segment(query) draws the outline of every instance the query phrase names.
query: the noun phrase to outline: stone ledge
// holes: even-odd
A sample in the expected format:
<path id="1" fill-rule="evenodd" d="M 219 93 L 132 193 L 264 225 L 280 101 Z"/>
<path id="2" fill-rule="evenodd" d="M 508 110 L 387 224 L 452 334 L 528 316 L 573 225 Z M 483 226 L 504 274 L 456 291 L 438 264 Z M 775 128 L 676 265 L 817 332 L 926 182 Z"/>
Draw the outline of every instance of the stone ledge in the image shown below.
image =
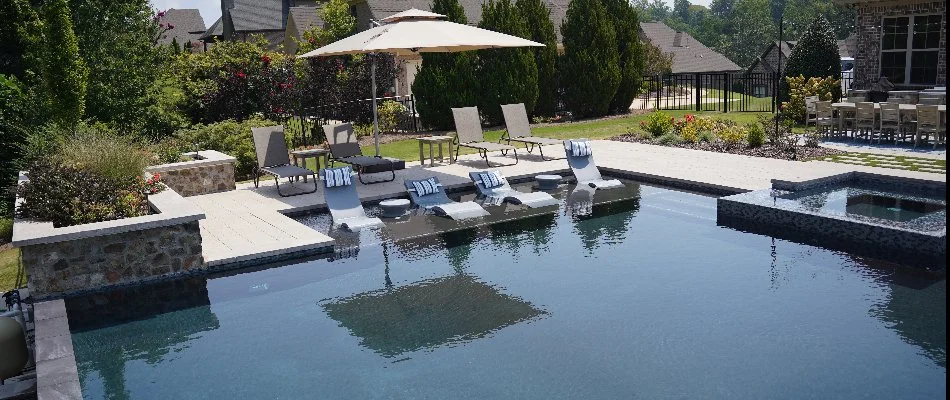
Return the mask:
<path id="1" fill-rule="evenodd" d="M 18 247 L 41 244 L 47 244 L 80 239 L 117 234 L 140 230 L 176 225 L 200 220 L 205 218 L 203 211 L 170 188 L 148 197 L 149 205 L 157 212 L 151 215 L 63 227 L 54 227 L 52 222 L 18 219 L 14 220 L 12 245 Z M 19 180 L 21 184 L 28 180 L 22 172 Z M 18 198 L 18 204 L 23 200 Z"/>
<path id="2" fill-rule="evenodd" d="M 37 396 L 38 400 L 57 399 L 82 399 L 82 395 L 74 352 L 70 335 L 61 332 L 69 332 L 68 320 L 66 316 L 65 302 L 61 299 L 37 303 L 34 306 L 35 319 L 49 321 L 44 324 L 36 324 L 35 329 L 35 352 L 37 356 L 36 372 Z"/>
<path id="3" fill-rule="evenodd" d="M 144 172 L 151 173 L 159 173 L 169 171 L 194 168 L 199 167 L 205 167 L 218 165 L 231 164 L 236 162 L 236 158 L 214 150 L 197 151 L 197 157 L 192 153 L 185 153 L 184 155 L 194 158 L 192 161 L 188 161 L 173 163 L 151 166 L 146 168 Z"/>

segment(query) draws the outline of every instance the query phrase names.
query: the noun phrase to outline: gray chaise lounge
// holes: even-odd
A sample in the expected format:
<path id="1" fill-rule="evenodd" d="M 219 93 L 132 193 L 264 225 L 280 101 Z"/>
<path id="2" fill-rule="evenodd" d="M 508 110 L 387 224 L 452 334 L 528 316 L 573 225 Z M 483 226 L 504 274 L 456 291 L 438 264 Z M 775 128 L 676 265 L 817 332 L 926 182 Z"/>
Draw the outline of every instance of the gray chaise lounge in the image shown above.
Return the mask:
<path id="1" fill-rule="evenodd" d="M 477 107 L 467 107 L 463 108 L 452 108 L 456 131 L 455 142 L 456 140 L 456 161 L 458 158 L 458 154 L 461 147 L 469 147 L 477 150 L 481 158 L 485 160 L 486 164 L 490 167 L 492 166 L 488 159 L 488 151 L 500 151 L 502 155 L 506 155 L 508 151 L 513 151 L 515 158 L 515 163 L 510 165 L 517 164 L 518 160 L 517 149 L 513 146 L 499 143 L 487 142 L 486 143 L 482 129 Z"/>
<path id="2" fill-rule="evenodd" d="M 381 157 L 363 155 L 351 123 L 332 125 L 324 125 L 323 127 L 329 146 L 332 162 L 339 161 L 353 166 L 358 174 L 359 181 L 364 184 L 388 182 L 395 180 L 395 171 L 396 167 L 393 160 Z M 363 178 L 363 174 L 379 172 L 389 172 L 392 176 L 388 179 L 366 182 Z"/>
<path id="3" fill-rule="evenodd" d="M 586 185 L 598 189 L 610 189 L 624 187 L 623 183 L 616 179 L 608 180 L 604 180 L 593 159 L 592 151 L 585 155 L 574 156 L 572 149 L 572 142 L 587 142 L 586 138 L 576 140 L 566 140 L 563 142 L 569 166 L 572 170 L 579 185 Z"/>
<path id="4" fill-rule="evenodd" d="M 496 187 L 490 188 L 486 187 L 482 180 L 480 174 L 490 172 L 494 172 L 500 175 L 497 171 L 474 171 L 469 173 L 470 178 L 474 183 L 479 194 L 486 197 L 493 202 L 506 201 L 515 204 L 522 204 L 532 208 L 549 206 L 558 204 L 558 201 L 548 193 L 542 192 L 534 192 L 528 193 L 517 191 L 511 187 L 505 178 L 501 178 L 501 185 Z"/>
<path id="5" fill-rule="evenodd" d="M 420 207 L 433 212 L 437 215 L 448 217 L 452 219 L 458 220 L 485 216 L 490 214 L 486 210 L 476 203 L 472 201 L 462 202 L 455 202 L 448 197 L 443 188 L 436 177 L 417 180 L 406 180 L 405 185 L 408 192 L 413 203 Z M 425 184 L 431 178 L 436 184 L 436 192 L 420 196 L 416 190 L 415 183 Z"/>
<path id="6" fill-rule="evenodd" d="M 510 145 L 512 141 L 524 143 L 527 152 L 531 154 L 536 147 L 542 159 L 546 161 L 554 160 L 556 158 L 546 158 L 543 153 L 543 146 L 548 145 L 559 145 L 563 141 L 556 139 L 537 137 L 532 136 L 530 126 L 525 107 L 523 103 L 513 104 L 501 105 L 505 121 L 506 129 L 501 139 L 506 141 Z"/>
<path id="7" fill-rule="evenodd" d="M 255 188 L 259 187 L 259 179 L 262 173 L 273 176 L 277 187 L 278 195 L 284 197 L 313 193 L 317 190 L 316 173 L 311 170 L 292 165 L 289 159 L 289 154 L 284 135 L 284 128 L 280 126 L 252 128 L 252 132 L 257 160 L 257 164 L 252 172 Z M 280 190 L 279 180 L 284 177 L 292 181 L 293 178 L 304 177 L 305 181 L 308 176 L 313 176 L 314 190 L 291 194 L 285 194 Z"/>
<path id="8" fill-rule="evenodd" d="M 332 217 L 333 222 L 333 226 L 338 226 L 351 231 L 358 231 L 364 228 L 384 225 L 380 218 L 368 217 L 361 203 L 355 186 L 352 182 L 346 185 L 326 187 L 326 175 L 327 171 L 342 169 L 346 170 L 345 172 L 351 175 L 350 167 L 342 167 L 340 168 L 332 168 L 321 170 L 320 175 L 320 180 L 325 189 L 324 193 L 327 206 Z"/>

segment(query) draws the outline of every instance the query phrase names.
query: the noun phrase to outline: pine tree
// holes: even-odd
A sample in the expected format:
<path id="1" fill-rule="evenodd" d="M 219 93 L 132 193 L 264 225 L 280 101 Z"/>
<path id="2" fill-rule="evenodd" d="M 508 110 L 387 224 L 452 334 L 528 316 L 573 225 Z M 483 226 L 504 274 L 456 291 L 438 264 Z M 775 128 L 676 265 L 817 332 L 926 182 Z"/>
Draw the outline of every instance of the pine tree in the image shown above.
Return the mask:
<path id="1" fill-rule="evenodd" d="M 616 113 L 625 113 L 629 111 L 629 107 L 639 91 L 643 70 L 644 51 L 639 36 L 639 22 L 638 13 L 627 0 L 603 0 L 608 15 L 612 20 L 616 32 L 617 52 L 619 56 L 620 83 L 610 105 L 610 111 Z"/>
<path id="2" fill-rule="evenodd" d="M 524 103 L 526 110 L 533 110 L 538 96 L 538 71 L 533 54 L 526 48 L 480 50 L 477 55 L 477 69 L 481 87 L 478 102 L 480 111 L 488 123 L 493 125 L 503 122 L 501 105 L 505 104 Z M 523 38 L 529 37 L 527 26 L 523 17 L 511 0 L 490 0 L 482 5 L 482 19 L 478 27 Z"/>
<path id="3" fill-rule="evenodd" d="M 841 80 L 841 62 L 836 37 L 828 21 L 823 16 L 819 16 L 814 19 L 800 38 L 798 42 L 791 52 L 785 70 L 785 77 L 792 77 L 803 76 L 807 79 L 813 77 L 831 77 Z M 787 100 L 789 91 L 787 81 L 782 79 L 782 98 Z M 841 94 L 840 85 L 837 85 L 833 98 L 840 98 Z"/>
<path id="4" fill-rule="evenodd" d="M 532 115 L 553 116 L 557 105 L 557 90 L 558 86 L 556 66 L 557 56 L 557 40 L 554 26 L 550 19 L 550 11 L 541 0 L 516 0 L 515 4 L 518 8 L 525 20 L 529 34 L 528 39 L 544 44 L 546 47 L 536 47 L 529 49 L 533 53 L 538 73 L 538 96 L 533 110 L 527 109 Z"/>
<path id="5" fill-rule="evenodd" d="M 456 107 L 475 106 L 477 102 L 477 83 L 474 65 L 475 57 L 474 52 L 463 52 L 461 53 L 427 53 L 422 55 L 423 62 L 413 82 L 412 89 L 422 124 L 427 127 L 437 129 L 450 129 L 454 124 L 451 108 Z M 434 0 L 432 7 L 433 12 L 446 15 L 449 21 L 466 24 L 467 18 L 458 0 Z"/>
<path id="6" fill-rule="evenodd" d="M 45 86 L 50 99 L 50 113 L 53 120 L 65 126 L 72 127 L 82 118 L 84 112 L 88 71 L 86 66 L 79 54 L 79 49 L 70 16 L 70 10 L 66 0 L 50 0 L 43 7 L 44 30 L 46 47 L 43 71 Z"/>
<path id="7" fill-rule="evenodd" d="M 564 53 L 560 62 L 561 81 L 566 93 L 565 101 L 576 117 L 594 117 L 608 114 L 610 106 L 621 80 L 615 28 L 601 0 L 572 0 L 568 8 L 566 18 L 561 28 L 564 47 Z"/>

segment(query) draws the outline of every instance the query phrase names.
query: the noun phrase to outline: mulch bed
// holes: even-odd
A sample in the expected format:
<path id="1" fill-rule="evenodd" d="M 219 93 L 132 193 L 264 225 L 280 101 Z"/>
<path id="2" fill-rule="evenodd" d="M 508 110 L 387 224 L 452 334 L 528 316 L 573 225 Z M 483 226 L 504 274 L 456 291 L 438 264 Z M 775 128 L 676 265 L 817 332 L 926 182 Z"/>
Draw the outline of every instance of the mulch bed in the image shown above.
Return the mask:
<path id="1" fill-rule="evenodd" d="M 612 140 L 681 148 L 743 155 L 757 157 L 771 158 L 787 160 L 810 160 L 835 155 L 845 154 L 846 152 L 839 150 L 821 147 L 817 147 L 795 146 L 795 152 L 786 151 L 771 145 L 767 144 L 757 148 L 750 148 L 744 145 L 727 148 L 719 144 L 705 142 L 697 143 L 692 143 L 662 144 L 657 138 L 647 139 L 643 138 L 635 134 L 626 134 L 609 138 Z"/>

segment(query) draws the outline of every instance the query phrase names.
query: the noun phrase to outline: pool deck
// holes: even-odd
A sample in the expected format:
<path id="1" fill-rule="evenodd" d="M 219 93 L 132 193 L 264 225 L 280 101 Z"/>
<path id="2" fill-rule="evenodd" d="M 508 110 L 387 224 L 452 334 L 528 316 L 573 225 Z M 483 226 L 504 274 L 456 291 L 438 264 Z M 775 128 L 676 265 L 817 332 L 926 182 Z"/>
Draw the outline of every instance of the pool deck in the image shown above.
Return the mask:
<path id="1" fill-rule="evenodd" d="M 592 142 L 596 163 L 604 170 L 646 182 L 694 190 L 724 194 L 731 194 L 769 188 L 773 179 L 801 181 L 852 171 L 860 171 L 946 182 L 945 174 L 906 171 L 819 161 L 799 162 L 634 143 L 598 140 Z M 333 244 L 333 238 L 309 228 L 287 216 L 326 207 L 322 189 L 312 194 L 280 198 L 271 179 L 255 189 L 252 183 L 237 184 L 237 190 L 186 198 L 205 211 L 206 219 L 200 222 L 205 262 L 212 267 L 240 266 L 304 252 L 329 251 Z M 356 184 L 358 192 L 363 202 L 373 202 L 389 198 L 406 197 L 403 180 L 435 176 L 450 190 L 471 187 L 468 172 L 486 168 L 485 163 L 473 155 L 460 157 L 459 163 L 421 167 L 418 162 L 407 162 L 407 169 L 396 172 L 396 181 L 369 185 Z M 518 165 L 497 168 L 507 177 L 514 179 L 529 178 L 542 173 L 570 173 L 566 160 L 542 161 L 537 155 L 522 155 Z M 490 157 L 494 163 L 511 163 L 513 157 Z M 549 146 L 548 156 L 563 154 L 559 146 Z M 311 188 L 311 183 L 299 182 L 287 190 Z"/>

